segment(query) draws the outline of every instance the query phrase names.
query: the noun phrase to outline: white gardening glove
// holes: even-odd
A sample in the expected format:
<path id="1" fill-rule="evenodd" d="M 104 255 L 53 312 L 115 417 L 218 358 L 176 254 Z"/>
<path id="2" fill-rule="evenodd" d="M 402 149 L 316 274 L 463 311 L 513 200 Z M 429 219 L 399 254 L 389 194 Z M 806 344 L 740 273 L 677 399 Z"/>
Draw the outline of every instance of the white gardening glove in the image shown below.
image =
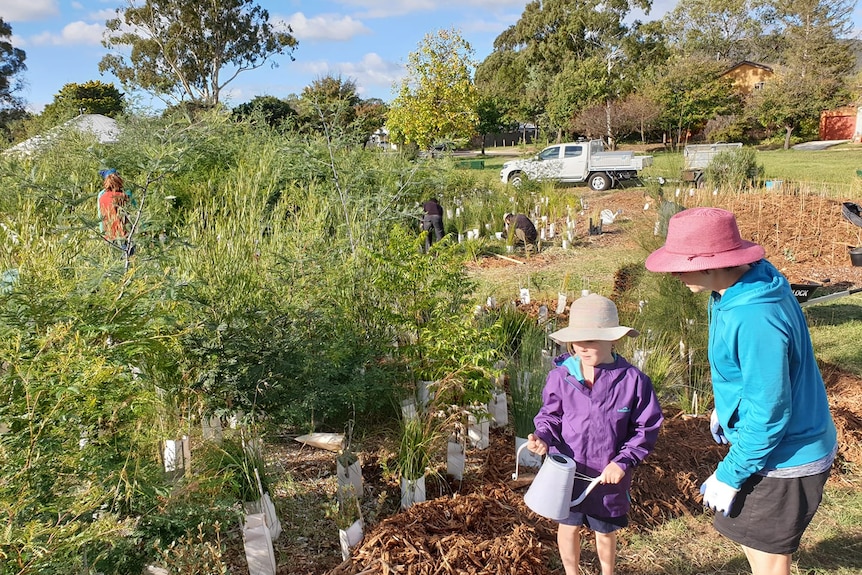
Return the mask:
<path id="1" fill-rule="evenodd" d="M 715 409 L 711 412 L 710 423 L 710 431 L 714 439 L 717 444 L 728 444 L 728 440 L 724 434 L 723 429 L 719 422 L 717 413 Z"/>
<path id="2" fill-rule="evenodd" d="M 730 512 L 732 504 L 739 490 L 718 480 L 714 472 L 700 487 L 700 492 L 703 496 L 703 504 L 717 512 L 722 512 L 724 516 L 728 516 Z"/>

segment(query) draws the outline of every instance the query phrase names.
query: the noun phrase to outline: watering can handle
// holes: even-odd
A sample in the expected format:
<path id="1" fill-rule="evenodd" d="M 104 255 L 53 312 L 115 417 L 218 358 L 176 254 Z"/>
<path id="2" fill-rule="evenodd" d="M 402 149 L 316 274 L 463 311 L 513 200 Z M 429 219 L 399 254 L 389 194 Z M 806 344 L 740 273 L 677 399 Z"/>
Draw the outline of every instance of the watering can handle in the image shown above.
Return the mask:
<path id="1" fill-rule="evenodd" d="M 527 442 L 524 442 L 518 449 L 516 453 L 516 466 L 515 471 L 512 475 L 512 480 L 518 480 L 518 469 L 520 458 L 521 453 L 527 446 Z"/>
<path id="2" fill-rule="evenodd" d="M 600 484 L 602 479 L 602 475 L 591 480 L 589 484 L 581 495 L 575 499 L 571 501 L 571 506 L 575 506 L 580 504 L 598 484 Z"/>

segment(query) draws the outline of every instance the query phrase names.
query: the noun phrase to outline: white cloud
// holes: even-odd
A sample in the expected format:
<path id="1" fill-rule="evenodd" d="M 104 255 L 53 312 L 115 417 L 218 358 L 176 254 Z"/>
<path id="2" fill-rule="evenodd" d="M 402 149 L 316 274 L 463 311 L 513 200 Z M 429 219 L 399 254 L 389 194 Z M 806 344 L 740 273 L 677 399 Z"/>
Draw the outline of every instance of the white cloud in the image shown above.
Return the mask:
<path id="1" fill-rule="evenodd" d="M 518 20 L 519 16 L 515 16 L 514 19 L 499 20 L 486 19 L 488 20 L 476 20 L 466 23 L 462 29 L 465 34 L 470 33 L 491 33 L 495 35 L 509 28 L 512 24 Z"/>
<path id="2" fill-rule="evenodd" d="M 341 63 L 337 64 L 338 70 L 345 76 L 355 79 L 360 92 L 365 92 L 369 86 L 373 86 L 391 88 L 393 84 L 401 79 L 406 74 L 402 64 L 384 60 L 376 53 L 371 52 L 365 55 L 359 62 Z"/>
<path id="3" fill-rule="evenodd" d="M 368 92 L 370 87 L 384 87 L 388 92 L 394 83 L 400 80 L 404 75 L 405 71 L 402 64 L 384 60 L 376 53 L 367 53 L 359 62 L 337 62 L 317 61 L 296 63 L 297 67 L 306 74 L 318 78 L 329 75 L 338 76 L 355 81 L 358 93 L 363 94 Z M 381 90 L 375 90 L 378 94 Z"/>
<path id="4" fill-rule="evenodd" d="M 0 0 L 0 14 L 7 23 L 34 21 L 45 19 L 59 14 L 59 6 L 57 0 Z"/>
<path id="5" fill-rule="evenodd" d="M 91 24 L 81 21 L 77 21 L 66 25 L 59 35 L 48 32 L 36 35 L 30 38 L 30 42 L 34 45 L 53 45 L 58 46 L 81 45 L 96 45 L 100 44 L 105 28 L 103 24 Z"/>
<path id="6" fill-rule="evenodd" d="M 371 33 L 370 29 L 365 26 L 362 22 L 349 16 L 341 16 L 330 14 L 321 14 L 308 18 L 300 11 L 279 22 L 290 25 L 296 38 L 300 40 L 312 40 L 347 41 L 358 35 Z"/>
<path id="7" fill-rule="evenodd" d="M 393 2 L 392 0 L 337 0 L 339 4 L 358 8 L 364 10 L 362 15 L 369 18 L 382 18 L 413 13 L 423 11 L 429 11 L 450 8 L 457 8 L 461 9 L 471 7 L 482 8 L 495 11 L 514 8 L 523 9 L 530 0 L 402 0 Z"/>
<path id="8" fill-rule="evenodd" d="M 103 9 L 98 11 L 92 12 L 88 15 L 88 19 L 92 20 L 101 21 L 106 21 L 118 17 L 117 10 L 115 9 Z"/>

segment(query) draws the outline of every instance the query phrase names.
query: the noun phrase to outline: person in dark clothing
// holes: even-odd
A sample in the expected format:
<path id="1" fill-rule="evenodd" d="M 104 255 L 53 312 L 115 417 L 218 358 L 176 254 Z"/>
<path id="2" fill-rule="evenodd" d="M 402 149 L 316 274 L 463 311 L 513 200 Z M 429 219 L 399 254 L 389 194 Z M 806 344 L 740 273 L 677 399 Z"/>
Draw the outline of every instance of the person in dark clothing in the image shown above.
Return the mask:
<path id="1" fill-rule="evenodd" d="M 507 232 L 510 232 L 510 226 L 514 226 L 515 245 L 523 244 L 526 250 L 529 246 L 533 246 L 538 252 L 538 246 L 537 242 L 538 234 L 533 222 L 524 214 L 517 214 L 507 213 L 504 217 Z"/>
<path id="2" fill-rule="evenodd" d="M 431 198 L 423 204 L 424 215 L 422 223 L 422 231 L 428 232 L 425 242 L 425 251 L 427 252 L 433 242 L 441 241 L 444 235 L 443 218 L 443 208 L 436 198 Z M 433 240 L 432 237 L 432 229 L 433 231 Z"/>

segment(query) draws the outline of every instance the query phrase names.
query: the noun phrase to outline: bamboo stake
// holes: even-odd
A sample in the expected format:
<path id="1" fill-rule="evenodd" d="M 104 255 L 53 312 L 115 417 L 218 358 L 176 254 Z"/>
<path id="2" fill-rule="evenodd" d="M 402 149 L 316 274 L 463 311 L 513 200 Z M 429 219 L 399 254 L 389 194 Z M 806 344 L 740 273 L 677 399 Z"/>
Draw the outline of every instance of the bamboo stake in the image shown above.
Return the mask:
<path id="1" fill-rule="evenodd" d="M 494 255 L 499 258 L 519 264 L 523 265 L 525 262 L 515 259 L 504 256 L 500 254 L 494 254 Z"/>

